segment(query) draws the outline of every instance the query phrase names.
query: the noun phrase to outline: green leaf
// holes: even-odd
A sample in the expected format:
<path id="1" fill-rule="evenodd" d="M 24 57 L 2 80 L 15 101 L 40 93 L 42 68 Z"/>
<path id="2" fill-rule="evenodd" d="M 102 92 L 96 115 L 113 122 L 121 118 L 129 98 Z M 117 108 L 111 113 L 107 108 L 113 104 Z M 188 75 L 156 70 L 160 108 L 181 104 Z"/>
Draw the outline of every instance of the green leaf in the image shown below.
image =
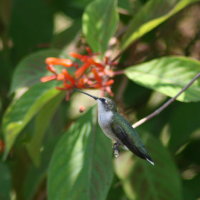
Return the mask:
<path id="1" fill-rule="evenodd" d="M 30 156 L 32 159 L 32 160 L 37 167 L 40 165 L 40 160 L 42 143 L 45 133 L 51 122 L 52 118 L 55 113 L 65 94 L 66 93 L 61 93 L 55 97 L 45 104 L 36 117 L 35 122 L 34 130 L 33 135 L 30 142 L 26 144 L 26 147 Z"/>
<path id="2" fill-rule="evenodd" d="M 85 199 L 90 200 L 104 200 L 106 197 L 109 189 L 111 185 L 113 175 L 111 143 L 104 135 L 97 124 L 96 119 L 96 115 L 90 110 L 77 121 L 69 130 L 65 132 L 63 136 L 59 141 L 55 149 L 50 165 L 48 173 L 48 200 L 58 200 L 62 199 L 79 200 Z"/>
<path id="3" fill-rule="evenodd" d="M 116 174 L 113 179 L 114 179 L 113 181 L 110 189 L 106 199 L 109 200 L 129 200 L 126 197 L 126 195 L 123 189 L 121 182 L 118 178 Z"/>
<path id="4" fill-rule="evenodd" d="M 181 200 L 181 184 L 179 174 L 171 157 L 169 153 L 157 139 L 149 136 L 147 139 L 147 143 L 146 145 L 155 162 L 155 166 L 151 166 L 147 161 L 140 159 L 134 156 L 130 153 L 126 153 L 120 156 L 119 159 L 116 159 L 116 171 L 123 185 L 125 192 L 130 200 L 148 200 L 152 199 L 157 200 L 167 200 L 171 199 L 176 200 Z"/>
<path id="5" fill-rule="evenodd" d="M 88 43 L 90 45 L 94 52 L 98 52 L 103 53 L 106 51 L 110 38 L 112 37 L 116 30 L 118 23 L 117 4 L 117 0 L 96 0 L 89 4 L 89 5 L 86 9 L 83 15 L 83 25 L 82 29 Z"/>
<path id="6" fill-rule="evenodd" d="M 61 136 L 61 134 L 57 134 L 61 132 L 60 130 L 56 130 L 57 131 L 56 134 L 54 133 L 55 129 L 51 123 L 49 130 L 48 135 L 49 136 L 45 137 L 45 141 L 43 144 L 43 150 L 41 153 L 41 162 L 39 167 L 35 167 L 34 165 L 31 165 L 28 169 L 26 173 L 26 177 L 23 183 L 23 195 L 25 200 L 33 200 L 35 195 L 41 188 L 41 186 L 46 180 L 47 171 L 53 152 L 54 148 Z"/>
<path id="7" fill-rule="evenodd" d="M 12 104 L 10 105 L 3 118 L 2 129 L 3 127 L 3 132 L 6 144 L 6 148 L 4 156 L 4 158 L 6 157 L 14 142 L 16 138 L 21 131 L 26 125 L 33 117 L 46 103 L 59 94 L 60 94 L 60 91 L 59 91 L 54 88 L 56 83 L 52 82 L 48 82 L 50 83 L 44 83 L 46 84 L 41 83 L 34 86 L 29 90 L 20 98 Z"/>
<path id="8" fill-rule="evenodd" d="M 6 165 L 4 163 L 0 163 L 0 175 L 1 173 L 0 180 L 0 199 L 3 200 L 10 200 L 11 190 L 12 189 L 11 176 L 10 172 Z"/>
<path id="9" fill-rule="evenodd" d="M 199 113 L 198 111 L 200 107 L 200 102 L 197 103 L 181 104 L 172 105 L 174 106 L 171 111 L 168 122 L 169 126 L 169 130 L 170 138 L 168 144 L 170 150 L 175 153 L 182 145 L 184 145 L 190 141 L 193 136 L 198 133 L 199 133 Z"/>
<path id="10" fill-rule="evenodd" d="M 197 2 L 200 0 L 169 0 L 165 1 L 161 0 L 149 0 L 142 8 L 134 17 L 131 21 L 125 35 L 124 36 L 121 45 L 121 49 L 123 50 L 127 48 L 130 44 L 159 25 L 178 12 L 187 6 L 195 2 Z"/>
<path id="11" fill-rule="evenodd" d="M 39 82 L 41 77 L 47 75 L 48 71 L 46 69 L 45 59 L 48 57 L 58 57 L 61 51 L 53 49 L 48 49 L 50 50 L 42 50 L 27 56 L 18 64 L 14 73 L 13 77 L 10 91 L 11 93 L 18 89 L 26 87 L 30 87 Z"/>
<path id="12" fill-rule="evenodd" d="M 37 168 L 35 165 L 31 165 L 27 170 L 25 179 L 23 183 L 23 195 L 25 200 L 33 200 L 35 195 L 41 190 L 41 185 L 43 185 L 45 181 L 46 183 L 47 172 L 52 155 L 55 147 L 62 135 L 63 129 L 66 125 L 67 120 L 66 117 L 66 113 L 67 109 L 69 106 L 69 101 L 68 103 L 64 101 L 59 105 L 59 106 L 54 115 L 52 121 L 49 125 L 43 140 L 42 145 L 42 150 L 40 153 L 41 155 L 40 164 Z M 57 95 L 59 96 L 51 100 L 48 104 L 51 102 L 56 100 L 61 95 Z M 41 109 L 43 110 L 46 106 L 45 106 Z"/>
<path id="13" fill-rule="evenodd" d="M 152 89 L 171 97 L 175 96 L 182 88 L 188 84 L 191 79 L 200 72 L 200 62 L 190 59 L 183 57 L 162 57 L 164 58 L 155 59 L 151 61 L 138 65 L 130 67 L 125 70 L 125 74 L 126 74 L 128 78 L 141 85 Z M 178 100 L 183 102 L 200 101 L 200 80 L 196 80 L 191 87 L 178 97 Z"/>

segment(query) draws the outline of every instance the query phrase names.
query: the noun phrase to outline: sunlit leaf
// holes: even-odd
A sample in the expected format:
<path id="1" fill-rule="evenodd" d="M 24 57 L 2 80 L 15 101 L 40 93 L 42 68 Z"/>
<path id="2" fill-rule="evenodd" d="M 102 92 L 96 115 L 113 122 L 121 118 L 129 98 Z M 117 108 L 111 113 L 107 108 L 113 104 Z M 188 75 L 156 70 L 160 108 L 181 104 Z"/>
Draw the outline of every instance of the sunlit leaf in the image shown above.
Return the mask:
<path id="1" fill-rule="evenodd" d="M 4 157 L 5 156 L 6 157 L 16 138 L 20 132 L 33 117 L 47 102 L 59 94 L 61 92 L 54 88 L 56 83 L 52 82 L 48 83 L 42 84 L 38 84 L 34 86 L 29 90 L 20 98 L 12 104 L 9 107 L 3 118 L 3 125 L 2 123 L 3 132 L 6 144 L 6 149 Z"/>
<path id="2" fill-rule="evenodd" d="M 23 88 L 24 87 L 28 87 L 32 86 L 37 83 L 40 82 L 40 78 L 48 73 L 46 69 L 45 59 L 48 57 L 55 57 L 59 55 L 60 51 L 58 50 L 52 49 L 48 49 L 50 50 L 43 50 L 32 54 L 24 58 L 17 66 L 13 76 L 11 87 L 11 92 L 13 92 L 17 89 Z"/>
<path id="3" fill-rule="evenodd" d="M 116 160 L 116 170 L 117 174 L 121 180 L 125 191 L 130 200 L 150 200 L 154 199 L 159 200 L 167 200 L 171 199 L 176 200 L 181 200 L 181 184 L 179 174 L 171 157 L 167 149 L 163 147 L 161 143 L 155 138 L 149 136 L 146 145 L 155 162 L 155 166 L 151 166 L 147 161 L 140 159 L 134 156 L 130 153 L 124 153 L 120 158 Z"/>
<path id="4" fill-rule="evenodd" d="M 138 12 L 131 21 L 127 30 L 124 36 L 121 44 L 121 48 L 123 49 L 127 48 L 130 44 L 159 25 L 178 12 L 190 4 L 196 2 L 200 1 L 198 0 L 175 0 L 177 1 L 171 0 L 164 1 L 162 0 L 150 0 Z"/>
<path id="5" fill-rule="evenodd" d="M 27 170 L 25 179 L 23 183 L 23 195 L 25 200 L 33 200 L 35 194 L 39 191 L 41 191 L 41 185 L 43 185 L 44 181 L 46 182 L 47 171 L 49 166 L 49 163 L 52 157 L 54 149 L 57 143 L 62 135 L 63 129 L 66 125 L 66 121 L 68 121 L 66 118 L 66 111 L 69 105 L 69 102 L 63 101 L 58 107 L 55 114 L 54 115 L 52 120 L 50 124 L 49 122 L 48 128 L 42 142 L 42 146 L 40 154 L 40 165 L 36 166 L 32 164 Z M 49 103 L 53 103 L 54 99 L 52 99 Z M 59 98 L 59 94 L 55 99 Z M 46 105 L 41 109 L 43 110 Z"/>
<path id="6" fill-rule="evenodd" d="M 34 130 L 33 135 L 30 142 L 26 144 L 26 147 L 32 160 L 37 167 L 38 167 L 40 163 L 41 147 L 44 136 L 46 132 L 46 131 L 50 125 L 52 118 L 54 114 L 65 94 L 63 93 L 61 93 L 44 105 L 42 109 L 41 109 L 36 117 L 35 122 Z"/>
<path id="7" fill-rule="evenodd" d="M 89 5 L 86 9 L 83 16 L 83 32 L 85 36 L 87 41 L 93 50 L 93 51 L 98 52 L 104 53 L 107 48 L 109 40 L 113 35 L 116 30 L 118 22 L 117 5 L 117 0 L 96 0 L 89 4 Z"/>
<path id="8" fill-rule="evenodd" d="M 125 70 L 125 74 L 126 74 L 128 78 L 139 84 L 157 91 L 171 97 L 175 96 L 182 88 L 188 84 L 190 80 L 200 72 L 200 62 L 190 59 L 182 57 L 162 57 L 164 58 L 155 59 L 151 61 L 138 65 L 130 67 Z M 179 101 L 187 102 L 196 101 L 200 101 L 200 80 L 198 79 L 193 85 L 182 94 L 178 98 Z"/>
<path id="9" fill-rule="evenodd" d="M 111 143 L 103 134 L 96 122 L 96 115 L 90 110 L 77 121 L 69 130 L 65 132 L 63 136 L 58 143 L 55 149 L 48 173 L 48 200 L 58 200 L 62 199 L 79 200 L 85 199 L 90 200 L 103 200 L 105 199 L 111 184 L 113 175 Z"/>
<path id="10" fill-rule="evenodd" d="M 5 164 L 4 163 L 0 163 L 0 175 L 1 173 L 0 178 L 0 199 L 3 200 L 10 200 L 10 198 L 12 186 L 11 174 L 9 170 Z"/>

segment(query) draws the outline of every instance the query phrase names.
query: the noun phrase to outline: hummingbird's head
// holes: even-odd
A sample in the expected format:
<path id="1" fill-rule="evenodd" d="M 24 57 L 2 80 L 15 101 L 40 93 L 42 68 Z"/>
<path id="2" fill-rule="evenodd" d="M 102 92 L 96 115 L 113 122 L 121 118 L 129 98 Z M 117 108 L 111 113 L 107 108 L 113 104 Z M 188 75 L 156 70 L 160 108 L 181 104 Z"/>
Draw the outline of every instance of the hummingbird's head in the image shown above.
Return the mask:
<path id="1" fill-rule="evenodd" d="M 98 109 L 101 111 L 117 111 L 116 105 L 115 102 L 110 99 L 106 97 L 104 97 L 100 98 L 87 93 L 80 90 L 76 89 L 76 91 L 80 92 L 88 96 L 89 96 L 94 99 L 98 102 Z"/>
<path id="2" fill-rule="evenodd" d="M 117 111 L 116 105 L 115 102 L 110 99 L 106 97 L 101 97 L 103 98 L 98 98 L 97 100 L 99 109 L 103 109 L 105 111 Z"/>

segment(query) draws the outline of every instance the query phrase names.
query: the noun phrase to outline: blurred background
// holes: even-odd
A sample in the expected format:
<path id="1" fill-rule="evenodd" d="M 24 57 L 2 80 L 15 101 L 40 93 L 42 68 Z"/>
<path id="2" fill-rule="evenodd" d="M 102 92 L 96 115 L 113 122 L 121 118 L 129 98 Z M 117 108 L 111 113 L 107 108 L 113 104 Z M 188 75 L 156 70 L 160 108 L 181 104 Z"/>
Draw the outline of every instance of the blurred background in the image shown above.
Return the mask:
<path id="1" fill-rule="evenodd" d="M 5 151 L 4 130 L 2 120 L 8 120 L 4 117 L 7 109 L 12 109 L 11 105 L 15 103 L 23 94 L 39 81 L 41 69 L 45 69 L 45 57 L 66 57 L 70 51 L 83 52 L 88 42 L 82 31 L 83 21 L 81 17 L 92 0 L 0 0 L 0 118 L 1 122 L 0 145 L 0 200 L 10 199 L 15 200 L 42 200 L 46 199 L 61 200 L 95 200 L 99 199 L 116 200 L 162 200 L 167 199 L 200 200 L 200 107 L 199 100 L 195 102 L 186 102 L 176 101 L 166 109 L 158 116 L 137 128 L 147 147 L 157 163 L 154 168 L 140 160 L 127 151 L 123 151 L 118 159 L 111 160 L 111 142 L 105 139 L 108 146 L 111 172 L 106 171 L 105 176 L 109 177 L 109 181 L 100 186 L 101 178 L 95 179 L 96 188 L 92 187 L 92 183 L 87 183 L 87 178 L 83 178 L 81 183 L 72 181 L 74 185 L 67 196 L 58 191 L 59 195 L 52 188 L 55 183 L 51 183 L 53 178 L 52 171 L 48 172 L 49 162 L 53 163 L 52 158 L 55 147 L 65 131 L 84 114 L 79 112 L 79 106 L 85 106 L 87 111 L 95 103 L 83 95 L 77 94 L 73 95 L 69 102 L 62 101 L 63 95 L 59 96 L 43 105 L 40 109 L 22 129 L 5 161 L 1 160 Z M 165 56 L 182 56 L 194 59 L 199 63 L 200 55 L 200 3 L 196 1 L 191 1 L 166 0 L 165 4 L 160 0 L 118 0 L 117 11 L 119 15 L 119 22 L 115 33 L 112 37 L 106 55 L 110 56 L 117 55 L 120 51 L 120 44 L 130 22 L 136 17 L 138 24 L 154 18 L 163 16 L 173 10 L 179 2 L 186 6 L 133 41 L 122 53 L 116 69 L 119 70 Z M 113 98 L 117 104 L 120 111 L 129 121 L 133 123 L 149 114 L 162 105 L 169 97 L 156 91 L 143 86 L 122 75 L 114 77 L 115 82 L 112 88 L 114 94 Z M 26 76 L 32 76 L 31 80 L 27 87 L 15 88 L 17 84 L 15 74 L 22 64 L 25 70 L 18 78 L 22 83 Z M 82 186 L 88 184 L 94 191 L 98 191 L 97 196 L 93 195 L 78 197 L 69 194 L 81 193 Z M 73 161 L 74 156 L 70 154 L 68 163 L 74 162 L 74 168 L 81 160 Z M 71 184 L 69 180 L 60 183 L 64 188 Z M 99 91 L 93 91 L 87 90 L 90 94 L 99 95 Z M 50 111 L 52 117 L 45 122 Z M 54 112 L 49 109 L 56 105 Z M 21 110 L 26 109 L 21 102 Z M 15 115 L 20 115 L 20 107 Z M 46 124 L 44 128 L 38 128 L 42 124 Z M 155 13 L 149 12 L 151 6 Z M 49 172 L 51 177 L 47 186 Z M 68 175 L 60 174 L 67 179 Z M 54 162 L 60 162 L 53 157 Z M 101 177 L 96 169 L 95 173 Z M 61 163 L 60 168 L 65 164 Z M 73 176 L 69 175 L 73 181 Z M 170 6 L 166 6 L 168 2 Z"/>

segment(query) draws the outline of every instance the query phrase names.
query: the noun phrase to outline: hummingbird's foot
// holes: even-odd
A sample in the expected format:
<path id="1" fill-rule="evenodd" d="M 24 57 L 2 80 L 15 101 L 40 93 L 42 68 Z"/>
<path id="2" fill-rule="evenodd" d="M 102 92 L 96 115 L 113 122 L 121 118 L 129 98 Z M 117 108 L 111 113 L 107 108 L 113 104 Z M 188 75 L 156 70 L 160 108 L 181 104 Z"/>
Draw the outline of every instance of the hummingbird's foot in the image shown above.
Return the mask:
<path id="1" fill-rule="evenodd" d="M 115 158 L 117 158 L 119 155 L 119 148 L 120 144 L 117 142 L 116 141 L 113 145 L 113 153 Z"/>

